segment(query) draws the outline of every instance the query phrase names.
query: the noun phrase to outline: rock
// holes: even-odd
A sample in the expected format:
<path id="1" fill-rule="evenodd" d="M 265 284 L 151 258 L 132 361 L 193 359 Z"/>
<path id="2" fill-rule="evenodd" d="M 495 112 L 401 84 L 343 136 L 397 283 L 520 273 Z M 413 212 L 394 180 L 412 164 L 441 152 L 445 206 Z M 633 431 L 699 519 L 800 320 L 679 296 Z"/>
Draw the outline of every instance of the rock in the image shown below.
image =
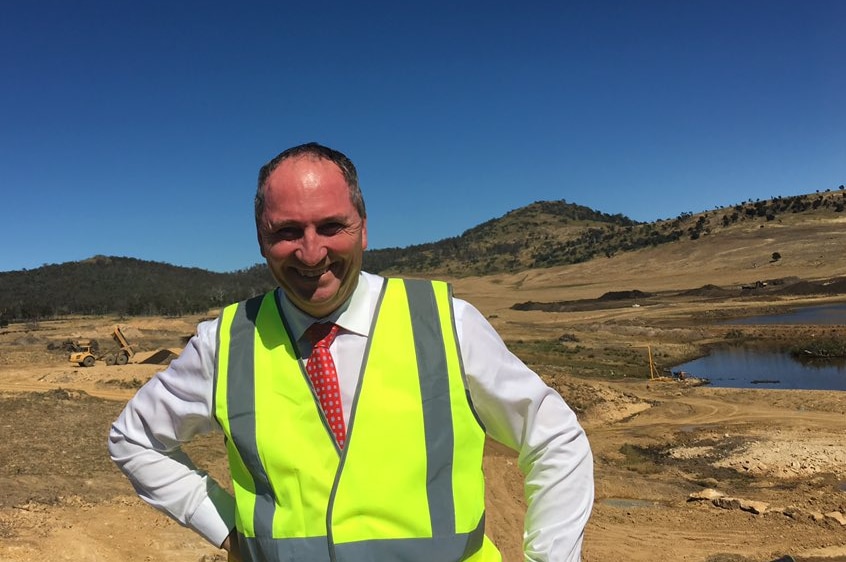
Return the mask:
<path id="1" fill-rule="evenodd" d="M 816 523 L 822 522 L 825 520 L 825 516 L 822 512 L 810 511 L 793 506 L 785 508 L 782 513 L 787 516 L 795 520 L 809 520 Z"/>
<path id="2" fill-rule="evenodd" d="M 784 515 L 798 521 L 803 519 L 810 518 L 810 514 L 806 511 L 794 506 L 790 506 L 785 508 L 782 512 Z"/>
<path id="3" fill-rule="evenodd" d="M 703 500 L 712 501 L 724 497 L 724 494 L 712 488 L 707 488 L 700 491 L 689 494 L 688 501 L 692 501 Z"/>
<path id="4" fill-rule="evenodd" d="M 712 504 L 723 509 L 740 509 L 741 505 L 741 501 L 737 498 L 730 497 L 726 496 L 722 496 L 712 500 Z"/>
<path id="5" fill-rule="evenodd" d="M 842 526 L 846 526 L 846 516 L 842 513 L 837 511 L 833 511 L 824 514 L 824 519 L 826 522 L 831 521 L 835 522 Z"/>
<path id="6" fill-rule="evenodd" d="M 767 512 L 769 508 L 769 504 L 765 502 L 760 501 L 740 499 L 740 509 L 754 514 L 762 514 Z"/>
<path id="7" fill-rule="evenodd" d="M 724 509 L 737 509 L 752 513 L 757 515 L 766 513 L 769 509 L 769 504 L 765 502 L 740 498 L 728 497 L 715 490 L 705 490 L 702 492 L 690 495 L 690 499 L 710 499 L 715 506 Z M 709 497 L 694 498 L 697 494 L 702 494 Z"/>

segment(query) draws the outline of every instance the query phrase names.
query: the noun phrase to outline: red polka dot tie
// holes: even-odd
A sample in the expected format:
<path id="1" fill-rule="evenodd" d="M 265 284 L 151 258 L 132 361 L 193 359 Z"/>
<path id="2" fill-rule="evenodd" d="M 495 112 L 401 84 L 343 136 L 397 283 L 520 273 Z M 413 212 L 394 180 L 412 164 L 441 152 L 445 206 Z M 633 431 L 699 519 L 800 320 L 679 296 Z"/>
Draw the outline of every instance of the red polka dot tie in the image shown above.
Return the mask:
<path id="1" fill-rule="evenodd" d="M 306 365 L 306 369 L 327 421 L 334 434 L 338 444 L 342 449 L 345 444 L 346 432 L 337 373 L 333 359 L 329 351 L 329 347 L 336 337 L 339 327 L 332 323 L 315 323 L 306 331 L 306 335 L 312 345 L 312 350 Z"/>

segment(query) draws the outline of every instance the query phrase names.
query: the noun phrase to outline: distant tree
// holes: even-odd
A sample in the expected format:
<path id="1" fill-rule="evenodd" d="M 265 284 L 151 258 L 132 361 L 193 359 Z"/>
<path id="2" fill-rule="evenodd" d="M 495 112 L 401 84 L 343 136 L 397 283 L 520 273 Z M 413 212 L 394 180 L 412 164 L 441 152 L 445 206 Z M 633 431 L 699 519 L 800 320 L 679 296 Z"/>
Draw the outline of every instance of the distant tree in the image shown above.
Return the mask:
<path id="1" fill-rule="evenodd" d="M 781 258 L 782 257 L 780 253 L 778 252 L 773 252 L 771 258 L 773 263 L 774 262 L 779 261 Z"/>

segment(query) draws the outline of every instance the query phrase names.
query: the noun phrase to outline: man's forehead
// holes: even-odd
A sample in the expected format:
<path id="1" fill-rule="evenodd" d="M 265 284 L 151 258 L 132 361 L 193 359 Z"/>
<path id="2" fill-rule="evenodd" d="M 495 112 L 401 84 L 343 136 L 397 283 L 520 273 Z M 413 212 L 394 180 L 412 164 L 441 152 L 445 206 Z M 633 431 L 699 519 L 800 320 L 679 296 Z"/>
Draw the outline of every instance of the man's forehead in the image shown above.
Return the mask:
<path id="1" fill-rule="evenodd" d="M 266 183 L 266 187 L 270 187 L 271 191 L 293 187 L 316 188 L 322 186 L 341 186 L 346 190 L 350 189 L 341 169 L 332 161 L 322 158 L 292 157 L 291 161 L 283 161 L 269 176 Z"/>

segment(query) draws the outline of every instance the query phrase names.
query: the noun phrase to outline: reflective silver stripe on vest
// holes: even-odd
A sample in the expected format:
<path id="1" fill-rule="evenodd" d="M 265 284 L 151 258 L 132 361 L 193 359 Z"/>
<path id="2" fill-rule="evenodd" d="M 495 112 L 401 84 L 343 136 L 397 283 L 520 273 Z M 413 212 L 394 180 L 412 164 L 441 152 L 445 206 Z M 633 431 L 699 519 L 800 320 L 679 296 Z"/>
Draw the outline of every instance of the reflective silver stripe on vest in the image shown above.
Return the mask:
<path id="1" fill-rule="evenodd" d="M 263 301 L 263 297 L 256 297 L 239 304 L 232 321 L 227 382 L 227 396 L 230 431 L 239 453 L 254 479 L 256 497 L 253 524 L 257 536 L 271 536 L 275 504 L 271 487 L 258 452 L 256 432 L 255 405 L 254 349 L 255 325 L 259 310 Z"/>
<path id="2" fill-rule="evenodd" d="M 455 530 L 455 511 L 451 471 L 442 469 L 452 465 L 454 442 L 446 353 L 434 291 L 430 281 L 404 279 L 411 315 L 412 330 L 417 353 L 427 451 L 427 488 L 432 534 L 432 538 L 400 539 L 378 539 L 330 545 L 327 537 L 301 538 L 272 538 L 272 524 L 275 506 L 272 490 L 257 450 L 255 410 L 255 384 L 253 376 L 232 376 L 254 373 L 254 351 L 255 325 L 262 298 L 258 297 L 239 304 L 232 322 L 227 391 L 230 430 L 240 455 L 253 477 L 256 489 L 254 520 L 256 538 L 240 536 L 244 558 L 249 562 L 308 560 L 312 561 L 361 562 L 400 560 L 409 562 L 460 561 L 481 549 L 484 536 L 484 514 L 475 529 L 468 534 L 457 534 Z M 383 287 L 370 335 L 376 324 L 384 293 Z M 371 337 L 368 341 L 365 360 L 369 354 Z M 330 495 L 330 514 L 335 490 Z"/>
<path id="3" fill-rule="evenodd" d="M 335 554 L 330 559 L 326 537 L 280 539 L 264 538 L 247 538 L 239 536 L 246 562 L 321 562 L 325 561 L 342 562 L 389 562 L 401 560 L 405 562 L 439 562 L 464 560 L 481 548 L 484 534 L 484 516 L 477 528 L 468 534 L 412 539 L 378 539 L 333 545 Z"/>
<path id="4" fill-rule="evenodd" d="M 246 538 L 239 534 L 239 541 L 241 553 L 245 562 L 321 562 L 330 560 L 328 542 L 327 537 L 276 539 L 269 537 Z"/>
<path id="5" fill-rule="evenodd" d="M 455 511 L 451 471 L 438 468 L 451 466 L 454 452 L 454 437 L 452 424 L 445 424 L 443 420 L 452 420 L 446 352 L 434 292 L 430 282 L 418 280 L 404 280 L 411 312 L 412 327 L 416 350 L 423 408 L 425 435 L 427 446 L 427 491 L 429 503 L 432 533 L 434 537 L 453 535 L 455 531 Z"/>

